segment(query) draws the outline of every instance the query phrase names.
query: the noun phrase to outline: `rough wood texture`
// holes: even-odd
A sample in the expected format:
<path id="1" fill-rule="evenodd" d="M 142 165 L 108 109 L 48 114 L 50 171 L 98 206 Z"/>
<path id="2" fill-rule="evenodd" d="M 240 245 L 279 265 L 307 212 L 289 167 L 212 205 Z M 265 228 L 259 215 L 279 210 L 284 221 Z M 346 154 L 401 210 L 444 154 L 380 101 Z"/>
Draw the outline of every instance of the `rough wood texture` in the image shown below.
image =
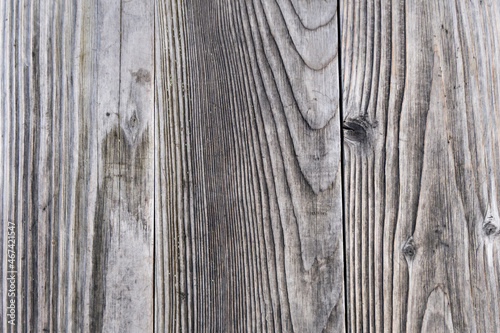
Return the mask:
<path id="1" fill-rule="evenodd" d="M 500 181 L 500 47 L 500 3 L 496 1 L 342 1 L 342 80 L 345 145 L 345 204 L 347 235 L 348 322 L 350 331 L 437 332 L 498 332 L 500 328 L 500 224 L 499 213 Z"/>
<path id="2" fill-rule="evenodd" d="M 337 1 L 234 1 L 157 1 L 156 15 L 156 156 L 155 191 L 156 297 L 155 324 L 158 332 L 245 332 L 336 332 L 344 330 L 343 261 L 340 144 L 340 123 L 338 103 Z"/>
<path id="3" fill-rule="evenodd" d="M 1 85 L 1 121 L 2 137 L 0 149 L 1 195 L 0 216 L 4 225 L 11 221 L 17 226 L 17 326 L 7 325 L 6 310 L 6 227 L 2 231 L 2 282 L 1 301 L 2 332 L 56 332 L 99 332 L 152 331 L 153 317 L 153 109 L 153 5 L 148 0 L 122 1 L 99 0 L 77 1 L 17 1 L 2 1 L 0 5 Z"/>
<path id="4" fill-rule="evenodd" d="M 341 1 L 339 26 L 336 0 L 0 0 L 0 163 L 1 273 L 0 332 L 346 332 L 500 332 L 500 34 L 500 1 L 471 1 L 363 0 Z M 6 276 L 16 270 L 16 327 L 8 324 L 9 285 Z M 15 268 L 9 261 L 13 245 L 8 226 L 15 226 Z M 344 168 L 341 162 L 341 122 L 343 127 Z M 338 56 L 338 37 L 341 41 L 341 60 Z"/>

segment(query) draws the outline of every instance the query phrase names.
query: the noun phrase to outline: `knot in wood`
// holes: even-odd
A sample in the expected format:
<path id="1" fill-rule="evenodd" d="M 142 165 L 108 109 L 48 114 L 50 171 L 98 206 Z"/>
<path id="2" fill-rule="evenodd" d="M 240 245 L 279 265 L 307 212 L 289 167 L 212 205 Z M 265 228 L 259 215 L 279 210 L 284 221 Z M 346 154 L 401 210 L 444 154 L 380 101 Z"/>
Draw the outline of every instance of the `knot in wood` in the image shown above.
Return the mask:
<path id="1" fill-rule="evenodd" d="M 416 248 L 414 244 L 413 239 L 411 236 L 410 238 L 404 245 L 402 250 L 403 254 L 407 260 L 412 260 L 415 256 L 416 252 Z"/>
<path id="2" fill-rule="evenodd" d="M 491 236 L 496 234 L 498 229 L 496 225 L 491 221 L 487 221 L 483 226 L 483 230 L 486 236 Z"/>
<path id="3" fill-rule="evenodd" d="M 358 142 L 363 142 L 366 138 L 367 134 L 365 128 L 360 124 L 356 122 L 346 121 L 343 125 L 343 130 L 345 138 L 351 141 Z"/>
<path id="4" fill-rule="evenodd" d="M 344 138 L 346 142 L 353 143 L 363 143 L 367 142 L 370 136 L 370 132 L 373 126 L 362 117 L 359 117 L 355 119 L 349 119 L 344 121 L 342 127 Z"/>
<path id="5" fill-rule="evenodd" d="M 500 234 L 499 227 L 500 219 L 497 208 L 488 207 L 487 211 L 485 215 L 484 222 L 482 226 L 483 231 L 484 235 L 488 237 L 492 237 L 497 235 Z"/>
<path id="6" fill-rule="evenodd" d="M 129 127 L 132 129 L 136 127 L 138 122 L 138 119 L 136 115 L 136 114 L 135 110 L 134 112 L 130 118 L 129 121 Z"/>

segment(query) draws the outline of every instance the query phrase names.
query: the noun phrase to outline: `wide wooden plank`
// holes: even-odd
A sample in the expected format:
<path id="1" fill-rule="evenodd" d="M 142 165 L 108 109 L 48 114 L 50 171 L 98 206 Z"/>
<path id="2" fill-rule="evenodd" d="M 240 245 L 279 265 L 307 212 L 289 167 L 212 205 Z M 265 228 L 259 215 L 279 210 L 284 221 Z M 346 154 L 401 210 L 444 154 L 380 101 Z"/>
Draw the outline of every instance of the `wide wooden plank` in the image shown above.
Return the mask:
<path id="1" fill-rule="evenodd" d="M 147 0 L 31 1 L 8 1 L 1 2 L 1 127 L 2 131 L 0 168 L 1 190 L 0 216 L 2 220 L 2 277 L 10 276 L 9 271 L 14 271 L 14 298 L 6 294 L 11 284 L 2 278 L 1 332 L 81 331 L 86 332 L 135 332 L 152 331 L 153 317 L 153 142 L 153 23 L 154 5 Z M 7 224 L 15 228 L 15 260 L 12 268 L 7 260 L 9 242 Z M 8 323 L 7 308 L 12 299 L 17 304 L 15 326 Z"/>
<path id="2" fill-rule="evenodd" d="M 155 325 L 158 332 L 283 332 L 336 332 L 344 330 L 343 261 L 339 100 L 338 96 L 337 1 L 290 1 L 158 0 L 156 9 L 155 34 L 156 45 L 155 226 Z"/>
<path id="3" fill-rule="evenodd" d="M 500 3 L 496 1 L 368 1 L 344 1 L 341 6 L 343 121 L 345 140 L 345 203 L 347 238 L 347 274 L 349 331 L 438 332 L 498 332 L 500 328 L 500 223 L 498 203 L 500 192 L 500 29 Z"/>

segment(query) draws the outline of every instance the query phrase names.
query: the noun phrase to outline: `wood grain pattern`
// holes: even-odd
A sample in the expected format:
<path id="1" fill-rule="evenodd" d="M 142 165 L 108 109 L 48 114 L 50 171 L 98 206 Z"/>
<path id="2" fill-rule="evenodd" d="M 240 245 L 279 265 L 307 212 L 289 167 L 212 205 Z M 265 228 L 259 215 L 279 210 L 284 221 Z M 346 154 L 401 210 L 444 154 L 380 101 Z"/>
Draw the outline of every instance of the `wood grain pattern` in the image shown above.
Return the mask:
<path id="1" fill-rule="evenodd" d="M 345 1 L 342 5 L 342 75 L 345 146 L 345 206 L 347 234 L 348 295 L 349 331 L 438 332 L 498 332 L 500 327 L 500 258 L 498 197 L 500 193 L 500 83 L 499 79 L 500 7 L 498 1 Z"/>
<path id="2" fill-rule="evenodd" d="M 18 306 L 16 326 L 8 325 L 6 316 L 7 282 L 2 278 L 1 311 L 3 332 L 44 332 L 67 331 L 76 332 L 151 331 L 153 320 L 153 147 L 153 5 L 148 1 L 64 1 L 23 1 L 2 1 L 0 14 L 1 74 L 1 198 L 0 215 L 3 223 L 12 222 L 17 226 L 17 290 L 15 299 Z M 6 276 L 6 227 L 2 232 L 2 277 Z"/>
<path id="3" fill-rule="evenodd" d="M 335 1 L 183 1 L 156 1 L 156 100 L 155 245 L 155 291 L 155 322 L 157 331 L 180 332 L 214 331 L 219 332 L 335 332 L 344 330 L 343 265 L 339 100 L 338 95 L 337 6 Z"/>
<path id="4" fill-rule="evenodd" d="M 0 2 L 0 189 L 1 247 L 0 332 L 343 332 L 500 332 L 500 75 L 500 2 L 492 0 L 479 1 L 354 0 L 338 1 L 270 0 L 5 0 Z M 17 304 L 15 328 L 8 323 L 7 310 L 12 298 Z M 15 298 L 9 296 L 11 270 L 16 276 Z M 15 265 L 8 259 L 14 248 Z"/>

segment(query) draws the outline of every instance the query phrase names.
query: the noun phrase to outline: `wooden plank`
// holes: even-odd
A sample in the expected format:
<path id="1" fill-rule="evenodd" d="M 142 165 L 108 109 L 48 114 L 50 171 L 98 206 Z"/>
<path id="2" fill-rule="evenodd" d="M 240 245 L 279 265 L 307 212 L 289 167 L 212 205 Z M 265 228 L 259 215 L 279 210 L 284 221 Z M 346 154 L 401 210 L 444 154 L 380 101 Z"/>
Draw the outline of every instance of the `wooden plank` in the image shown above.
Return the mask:
<path id="1" fill-rule="evenodd" d="M 153 315 L 153 154 L 153 5 L 148 1 L 25 1 L 2 1 L 1 20 L 1 126 L 1 201 L 0 216 L 5 227 L 2 231 L 2 278 L 10 268 L 7 261 L 7 222 L 16 226 L 15 297 L 7 297 L 7 281 L 2 279 L 2 332 L 93 331 L 152 331 Z M 5 314 L 12 298 L 16 303 L 16 326 L 10 325 Z"/>
<path id="2" fill-rule="evenodd" d="M 498 73 L 500 62 L 500 4 L 496 1 L 367 1 L 344 1 L 341 7 L 342 53 L 341 59 L 345 148 L 345 205 L 347 234 L 348 314 L 350 331 L 437 332 L 498 332 L 500 328 L 500 257 L 498 200 L 500 193 L 500 77 Z"/>
<path id="3" fill-rule="evenodd" d="M 344 330 L 343 261 L 340 143 L 337 43 L 337 1 L 184 1 L 165 0 L 156 2 L 156 50 L 155 223 L 155 291 L 155 325 L 158 332 L 235 331 L 335 332 Z"/>

